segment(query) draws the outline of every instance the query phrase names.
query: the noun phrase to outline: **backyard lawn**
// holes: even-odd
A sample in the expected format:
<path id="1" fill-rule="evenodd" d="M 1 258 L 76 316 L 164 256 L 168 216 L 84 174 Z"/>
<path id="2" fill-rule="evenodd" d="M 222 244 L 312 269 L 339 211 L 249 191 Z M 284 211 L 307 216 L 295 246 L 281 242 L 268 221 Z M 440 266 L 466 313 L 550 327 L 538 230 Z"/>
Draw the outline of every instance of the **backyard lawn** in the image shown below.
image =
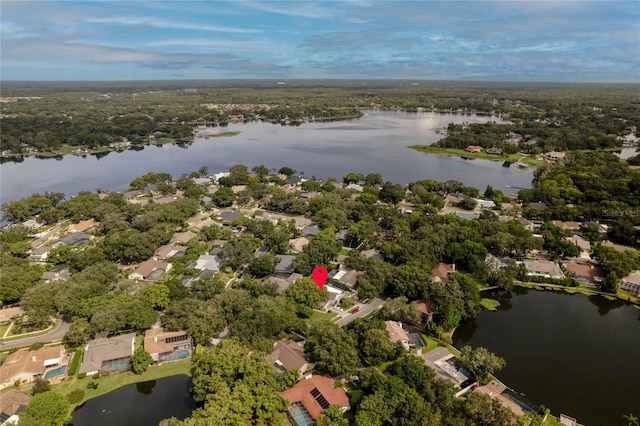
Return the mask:
<path id="1" fill-rule="evenodd" d="M 332 313 L 325 313 L 320 311 L 314 310 L 313 311 L 313 312 L 310 318 L 309 318 L 311 322 L 329 321 L 333 321 L 335 319 L 339 318 L 339 315 Z"/>

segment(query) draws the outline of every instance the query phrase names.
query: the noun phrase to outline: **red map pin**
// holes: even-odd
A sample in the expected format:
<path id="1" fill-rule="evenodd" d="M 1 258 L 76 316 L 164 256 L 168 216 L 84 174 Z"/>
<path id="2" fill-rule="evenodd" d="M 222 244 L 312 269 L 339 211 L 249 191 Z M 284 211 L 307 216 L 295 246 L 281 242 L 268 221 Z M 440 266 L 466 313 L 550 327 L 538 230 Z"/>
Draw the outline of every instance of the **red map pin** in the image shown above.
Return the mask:
<path id="1" fill-rule="evenodd" d="M 328 271 L 325 267 L 321 266 L 318 266 L 313 269 L 312 273 L 312 277 L 313 279 L 316 283 L 319 288 L 322 289 L 328 277 Z"/>

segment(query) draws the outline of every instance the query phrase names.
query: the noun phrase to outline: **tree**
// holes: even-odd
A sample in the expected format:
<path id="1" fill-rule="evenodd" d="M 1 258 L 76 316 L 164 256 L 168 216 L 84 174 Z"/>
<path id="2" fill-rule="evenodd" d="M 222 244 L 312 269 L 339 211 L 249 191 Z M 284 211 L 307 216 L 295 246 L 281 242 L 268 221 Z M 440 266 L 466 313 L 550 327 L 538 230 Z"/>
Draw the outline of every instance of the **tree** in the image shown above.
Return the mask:
<path id="1" fill-rule="evenodd" d="M 221 293 L 225 289 L 225 284 L 220 278 L 216 276 L 217 277 L 206 278 L 200 279 L 193 282 L 190 289 L 192 297 L 202 300 L 206 301 L 207 300 L 213 299 L 216 295 Z"/>
<path id="2" fill-rule="evenodd" d="M 263 177 L 268 175 L 269 174 L 269 170 L 266 166 L 262 165 L 258 166 L 256 166 L 252 168 L 252 171 L 258 175 L 259 177 Z"/>
<path id="3" fill-rule="evenodd" d="M 260 278 L 266 277 L 272 275 L 275 271 L 276 260 L 274 256 L 269 253 L 266 253 L 261 256 L 255 257 L 249 262 L 249 266 L 250 272 L 253 276 Z"/>
<path id="4" fill-rule="evenodd" d="M 407 298 L 405 296 L 401 296 L 394 299 L 388 299 L 382 307 L 379 314 L 386 320 L 406 322 L 419 325 L 421 321 L 421 314 L 415 302 L 409 303 Z"/>
<path id="5" fill-rule="evenodd" d="M 134 352 L 131 358 L 131 367 L 133 372 L 138 375 L 144 373 L 147 369 L 153 362 L 152 356 L 143 349 L 145 348 L 139 347 Z"/>
<path id="6" fill-rule="evenodd" d="M 305 345 L 305 351 L 309 356 L 312 361 L 316 363 L 316 368 L 333 376 L 337 376 L 346 375 L 352 373 L 359 364 L 358 353 L 355 347 L 355 342 L 352 336 L 336 326 L 335 324 L 327 323 L 317 323 L 310 327 Z"/>
<path id="7" fill-rule="evenodd" d="M 67 399 L 71 405 L 77 404 L 83 400 L 85 396 L 85 391 L 81 389 L 76 389 L 67 394 Z"/>
<path id="8" fill-rule="evenodd" d="M 296 173 L 297 172 L 293 169 L 288 167 L 281 167 L 278 172 L 278 174 L 282 174 L 288 176 L 290 176 Z"/>
<path id="9" fill-rule="evenodd" d="M 488 426 L 513 424 L 515 420 L 515 415 L 510 409 L 502 405 L 500 401 L 483 393 L 474 392 L 470 392 L 463 402 L 463 411 L 467 420 L 472 424 L 480 426 Z"/>
<path id="10" fill-rule="evenodd" d="M 375 186 L 382 185 L 383 181 L 382 176 L 378 173 L 370 173 L 364 178 L 366 186 Z"/>
<path id="11" fill-rule="evenodd" d="M 211 195 L 212 201 L 217 207 L 228 207 L 232 205 L 235 200 L 235 194 L 231 188 L 225 187 L 220 187 L 215 193 Z"/>
<path id="12" fill-rule="evenodd" d="M 358 173 L 349 173 L 343 177 L 343 182 L 346 184 L 354 183 L 358 183 L 364 180 L 364 176 L 362 174 Z"/>
<path id="13" fill-rule="evenodd" d="M 183 330 L 187 330 L 196 344 L 206 344 L 223 330 L 227 323 L 224 317 L 224 313 L 214 301 L 204 301 L 191 298 L 187 298 L 178 301 L 172 302 L 168 307 L 162 319 L 164 328 L 171 331 Z"/>
<path id="14" fill-rule="evenodd" d="M 619 285 L 619 281 L 615 271 L 613 271 L 606 275 L 605 279 L 599 285 L 599 287 L 602 291 L 615 294 L 617 292 Z"/>
<path id="15" fill-rule="evenodd" d="M 386 329 L 372 329 L 365 332 L 364 336 L 359 346 L 360 352 L 363 359 L 367 361 L 370 365 L 378 365 L 384 362 L 389 361 L 394 359 L 402 353 L 403 348 L 399 343 L 395 343 L 390 340 L 389 335 Z"/>
<path id="16" fill-rule="evenodd" d="M 321 300 L 326 300 L 329 298 L 329 294 L 326 288 L 319 289 L 315 283 L 310 279 L 306 277 L 298 280 L 288 287 L 283 294 L 285 298 L 289 299 L 295 305 L 298 316 L 306 318 L 310 317 L 314 309 L 319 309 Z"/>
<path id="17" fill-rule="evenodd" d="M 41 426 L 60 426 L 64 421 L 68 420 L 68 416 L 70 405 L 65 397 L 53 391 L 49 391 L 35 395 L 29 404 L 26 411 L 20 417 L 24 416 L 28 420 L 30 420 Z"/>
<path id="18" fill-rule="evenodd" d="M 399 184 L 394 184 L 390 182 L 386 182 L 382 187 L 379 196 L 380 201 L 396 204 L 404 199 L 405 193 L 404 188 Z"/>
<path id="19" fill-rule="evenodd" d="M 505 360 L 499 357 L 483 347 L 472 348 L 471 346 L 465 346 L 461 349 L 459 359 L 465 369 L 476 375 L 481 382 L 487 382 L 490 375 L 502 369 L 506 364 Z"/>
<path id="20" fill-rule="evenodd" d="M 86 318 L 76 318 L 72 323 L 69 329 L 63 338 L 63 342 L 66 346 L 73 347 L 77 347 L 83 345 L 86 341 L 86 337 L 90 328 L 89 323 Z"/>
<path id="21" fill-rule="evenodd" d="M 170 298 L 169 296 L 170 292 L 169 288 L 165 284 L 159 283 L 155 283 L 143 289 L 142 295 L 143 299 L 154 309 L 159 310 L 163 310 L 169 304 Z"/>
<path id="22" fill-rule="evenodd" d="M 249 262 L 253 257 L 253 249 L 249 241 L 245 239 L 235 239 L 226 243 L 219 252 L 219 256 L 221 259 L 221 266 L 224 268 L 229 267 L 234 270 L 237 270 Z"/>
<path id="23" fill-rule="evenodd" d="M 46 392 L 51 390 L 51 385 L 49 381 L 45 379 L 40 378 L 36 378 L 33 382 L 33 386 L 31 390 L 31 395 L 34 396 L 37 394 Z"/>

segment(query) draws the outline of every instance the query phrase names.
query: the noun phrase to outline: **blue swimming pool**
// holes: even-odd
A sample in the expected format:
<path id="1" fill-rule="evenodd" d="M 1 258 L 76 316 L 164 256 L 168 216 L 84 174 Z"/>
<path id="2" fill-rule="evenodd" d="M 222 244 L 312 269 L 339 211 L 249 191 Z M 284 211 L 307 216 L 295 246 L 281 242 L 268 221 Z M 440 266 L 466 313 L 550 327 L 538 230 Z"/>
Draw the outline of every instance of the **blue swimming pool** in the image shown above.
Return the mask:
<path id="1" fill-rule="evenodd" d="M 164 359 L 166 361 L 172 361 L 187 358 L 189 355 L 189 351 L 185 350 L 182 350 Z"/>
<path id="2" fill-rule="evenodd" d="M 294 402 L 288 412 L 292 418 L 297 426 L 310 426 L 314 424 L 314 422 L 310 415 L 303 405 L 299 402 Z"/>
<path id="3" fill-rule="evenodd" d="M 47 371 L 44 376 L 44 379 L 48 379 L 64 375 L 65 371 L 66 373 L 67 366 L 66 364 L 55 369 Z"/>
<path id="4" fill-rule="evenodd" d="M 121 362 L 108 365 L 104 366 L 103 369 L 110 372 L 113 371 L 123 370 L 129 368 L 129 362 L 127 361 L 123 361 L 125 362 Z"/>

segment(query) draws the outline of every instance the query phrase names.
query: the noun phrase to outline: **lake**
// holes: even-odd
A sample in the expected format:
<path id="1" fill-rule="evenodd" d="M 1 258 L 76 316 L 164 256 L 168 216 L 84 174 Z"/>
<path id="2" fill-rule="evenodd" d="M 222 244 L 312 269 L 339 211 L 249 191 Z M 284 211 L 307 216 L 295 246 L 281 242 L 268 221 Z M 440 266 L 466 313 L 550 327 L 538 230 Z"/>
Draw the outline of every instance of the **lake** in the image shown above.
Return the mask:
<path id="1" fill-rule="evenodd" d="M 640 360 L 640 310 L 622 301 L 611 301 L 599 296 L 593 296 L 517 289 L 493 296 L 503 304 L 497 312 L 484 311 L 476 318 L 462 324 L 454 333 L 454 345 L 459 348 L 465 345 L 483 346 L 505 359 L 508 365 L 496 375 L 503 382 L 535 403 L 546 406 L 555 415 L 566 414 L 587 425 L 627 425 L 622 415 L 640 415 L 640 370 L 637 365 Z"/>
<path id="2" fill-rule="evenodd" d="M 181 147 L 175 144 L 145 146 L 144 150 L 112 152 L 103 157 L 66 155 L 60 160 L 28 157 L 19 163 L 7 162 L 1 165 L 0 203 L 24 197 L 36 192 L 64 192 L 68 197 L 84 190 L 95 191 L 98 187 L 118 191 L 126 190 L 131 180 L 150 171 L 170 173 L 175 178 L 204 166 L 212 173 L 227 170 L 232 165 L 241 163 L 251 167 L 263 164 L 269 168 L 292 167 L 307 176 L 327 177 L 334 176 L 340 178 L 350 172 L 381 173 L 384 179 L 403 184 L 422 179 L 457 180 L 484 191 L 487 185 L 509 192 L 531 187 L 532 170 L 521 170 L 516 167 L 501 167 L 503 162 L 428 155 L 406 148 L 415 144 L 430 144 L 443 137 L 435 131 L 452 123 L 503 121 L 499 117 L 421 112 L 415 113 L 392 111 L 365 111 L 365 115 L 358 119 L 331 122 L 305 123 L 299 126 L 283 126 L 257 121 L 208 129 L 213 132 L 240 131 L 240 135 L 229 137 L 196 138 L 192 144 Z"/>
<path id="3" fill-rule="evenodd" d="M 167 418 L 175 417 L 181 420 L 189 416 L 196 407 L 196 404 L 189 392 L 191 385 L 191 377 L 180 375 L 126 386 L 99 397 L 89 400 L 73 412 L 70 426 L 111 426 L 115 425 L 124 426 L 157 426 L 160 421 Z"/>

